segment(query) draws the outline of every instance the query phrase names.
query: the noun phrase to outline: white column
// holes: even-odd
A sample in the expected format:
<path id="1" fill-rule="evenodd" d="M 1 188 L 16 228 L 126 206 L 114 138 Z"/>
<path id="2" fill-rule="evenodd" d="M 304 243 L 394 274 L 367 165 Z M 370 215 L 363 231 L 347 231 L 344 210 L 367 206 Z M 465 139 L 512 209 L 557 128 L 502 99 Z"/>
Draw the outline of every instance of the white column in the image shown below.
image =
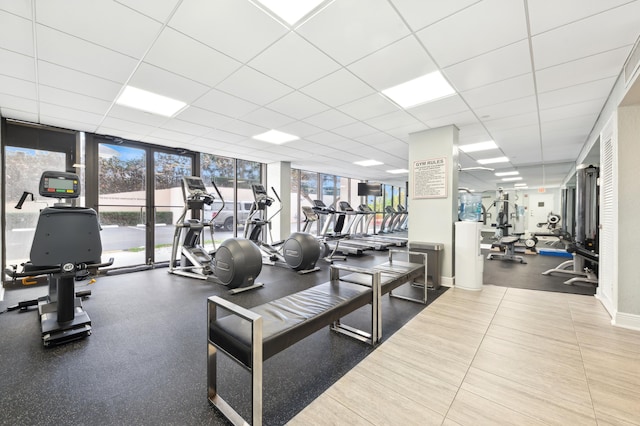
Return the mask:
<path id="1" fill-rule="evenodd" d="M 276 190 L 281 199 L 281 205 L 282 209 L 278 215 L 272 219 L 272 236 L 275 242 L 286 239 L 291 234 L 291 166 L 290 162 L 277 162 L 267 164 L 267 191 L 269 195 L 273 197 L 273 193 L 272 188 Z M 271 207 L 267 210 L 267 214 L 271 215 L 280 205 Z"/>
<path id="2" fill-rule="evenodd" d="M 442 285 L 452 286 L 454 282 L 454 223 L 457 219 L 458 181 L 458 128 L 452 125 L 409 134 L 409 186 L 408 195 L 410 200 L 409 229 L 408 233 L 409 241 L 440 243 L 444 244 L 444 251 L 440 253 L 442 257 Z"/>

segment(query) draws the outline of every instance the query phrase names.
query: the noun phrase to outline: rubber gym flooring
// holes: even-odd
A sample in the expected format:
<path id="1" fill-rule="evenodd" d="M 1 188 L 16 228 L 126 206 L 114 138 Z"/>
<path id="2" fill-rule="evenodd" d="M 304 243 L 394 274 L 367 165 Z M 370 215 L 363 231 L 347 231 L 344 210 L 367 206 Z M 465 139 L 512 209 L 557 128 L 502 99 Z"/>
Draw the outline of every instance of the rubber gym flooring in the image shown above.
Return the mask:
<path id="1" fill-rule="evenodd" d="M 168 274 L 165 268 L 127 274 L 101 277 L 91 286 L 92 296 L 83 303 L 92 320 L 93 334 L 85 339 L 47 350 L 41 346 L 38 315 L 35 310 L 0 314 L 0 425 L 32 424 L 145 425 L 227 424 L 218 412 L 208 404 L 206 396 L 206 298 L 212 295 L 220 295 L 244 307 L 251 307 L 324 282 L 328 280 L 328 265 L 321 262 L 322 271 L 302 276 L 286 268 L 264 266 L 259 279 L 266 284 L 264 288 L 232 296 L 220 285 Z M 284 424 L 373 350 L 368 346 L 323 329 L 266 361 L 264 375 L 264 425 Z M 539 272 L 558 265 L 564 258 L 527 255 L 527 265 L 500 261 L 485 261 L 485 283 L 546 290 L 594 293 L 592 287 L 567 286 L 561 283 L 567 278 L 541 276 Z M 220 394 L 249 419 L 250 374 L 221 354 L 218 365 Z M 383 334 L 389 336 L 423 309 L 421 305 L 385 296 L 383 300 Z M 46 293 L 45 286 L 6 291 L 0 310 L 19 301 L 38 297 Z M 357 257 L 349 257 L 347 264 L 364 267 L 385 262 L 387 253 L 379 252 Z M 368 326 L 369 306 L 348 316 L 344 322 L 364 329 Z M 429 292 L 430 302 L 446 289 Z M 77 288 L 87 283 L 80 280 Z"/>

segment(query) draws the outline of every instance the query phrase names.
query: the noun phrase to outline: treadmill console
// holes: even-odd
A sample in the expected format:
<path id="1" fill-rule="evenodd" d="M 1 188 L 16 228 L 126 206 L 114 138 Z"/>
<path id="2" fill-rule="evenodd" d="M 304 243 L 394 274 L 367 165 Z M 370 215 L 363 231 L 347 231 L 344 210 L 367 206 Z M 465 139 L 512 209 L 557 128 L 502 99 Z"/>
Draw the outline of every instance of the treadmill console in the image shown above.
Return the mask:
<path id="1" fill-rule="evenodd" d="M 41 177 L 39 185 L 39 192 L 41 196 L 53 198 L 78 198 L 80 194 L 80 185 L 78 175 L 74 173 L 51 171 L 44 171 Z"/>

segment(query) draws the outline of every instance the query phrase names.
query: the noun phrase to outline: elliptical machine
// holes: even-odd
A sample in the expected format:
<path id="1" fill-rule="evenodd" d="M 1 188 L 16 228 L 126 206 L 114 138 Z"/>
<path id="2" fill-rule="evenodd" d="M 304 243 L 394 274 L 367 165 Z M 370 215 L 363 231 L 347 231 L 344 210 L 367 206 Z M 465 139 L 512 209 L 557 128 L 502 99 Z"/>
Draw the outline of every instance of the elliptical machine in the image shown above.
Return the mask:
<path id="1" fill-rule="evenodd" d="M 261 253 L 257 246 L 249 240 L 245 239 L 231 238 L 224 241 L 217 250 L 215 247 L 213 218 L 224 209 L 224 200 L 219 190 L 212 180 L 212 185 L 221 204 L 220 208 L 213 216 L 211 220 L 205 223 L 201 218 L 204 211 L 204 205 L 212 205 L 215 197 L 207 191 L 202 178 L 195 176 L 184 176 L 182 180 L 182 188 L 185 204 L 181 215 L 176 223 L 172 247 L 172 253 L 169 265 L 169 273 L 205 280 L 224 285 L 231 289 L 229 293 L 234 294 L 264 286 L 255 280 L 260 273 L 262 268 Z M 215 249 L 209 253 L 201 244 L 205 226 L 208 228 Z M 188 212 L 192 213 L 191 219 L 185 219 Z M 183 230 L 185 235 L 182 239 Z"/>
<path id="2" fill-rule="evenodd" d="M 39 194 L 44 197 L 57 198 L 57 203 L 40 211 L 30 254 L 30 260 L 22 265 L 24 269 L 19 273 L 16 267 L 6 269 L 5 273 L 14 279 L 47 275 L 48 287 L 48 294 L 35 300 L 22 302 L 9 308 L 25 310 L 30 306 L 37 305 L 41 321 L 42 340 L 45 347 L 56 345 L 83 338 L 91 334 L 91 320 L 83 308 L 81 298 L 89 296 L 91 291 L 75 292 L 75 277 L 80 272 L 112 265 L 113 259 L 105 263 L 101 263 L 102 247 L 100 236 L 100 227 L 95 210 L 85 207 L 76 207 L 66 203 L 62 203 L 62 199 L 74 199 L 80 196 L 79 176 L 73 173 L 46 171 L 41 176 L 39 187 Z M 30 193 L 25 192 L 16 207 L 20 209 Z"/>
<path id="3" fill-rule="evenodd" d="M 300 232 L 293 232 L 287 240 L 270 244 L 264 241 L 262 233 L 263 228 L 268 227 L 270 241 L 273 241 L 271 233 L 271 220 L 282 210 L 282 206 L 271 216 L 267 217 L 266 209 L 273 204 L 275 200 L 267 194 L 265 187 L 260 184 L 253 184 L 252 189 L 254 197 L 254 202 L 246 222 L 243 236 L 254 242 L 264 254 L 263 263 L 270 265 L 287 266 L 301 274 L 312 273 L 321 269 L 315 265 L 321 254 L 320 244 L 311 234 Z M 281 201 L 276 191 L 272 189 L 279 202 Z M 275 248 L 282 245 L 280 249 Z"/>

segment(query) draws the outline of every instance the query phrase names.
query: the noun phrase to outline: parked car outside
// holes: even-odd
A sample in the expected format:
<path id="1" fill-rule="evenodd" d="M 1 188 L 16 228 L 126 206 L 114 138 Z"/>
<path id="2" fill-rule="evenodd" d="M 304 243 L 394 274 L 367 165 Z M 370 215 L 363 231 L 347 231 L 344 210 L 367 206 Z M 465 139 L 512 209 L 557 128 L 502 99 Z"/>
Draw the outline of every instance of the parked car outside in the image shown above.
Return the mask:
<path id="1" fill-rule="evenodd" d="M 204 215 L 204 219 L 207 221 L 213 220 L 214 227 L 217 229 L 223 229 L 230 232 L 233 231 L 233 222 L 234 208 L 233 203 L 229 202 L 225 203 L 223 210 L 218 214 L 216 214 L 221 206 L 222 202 L 218 201 L 215 201 L 211 206 L 205 206 Z M 238 214 L 237 219 L 238 228 L 243 228 L 246 221 L 249 215 L 253 202 L 249 201 L 236 202 Z"/>

